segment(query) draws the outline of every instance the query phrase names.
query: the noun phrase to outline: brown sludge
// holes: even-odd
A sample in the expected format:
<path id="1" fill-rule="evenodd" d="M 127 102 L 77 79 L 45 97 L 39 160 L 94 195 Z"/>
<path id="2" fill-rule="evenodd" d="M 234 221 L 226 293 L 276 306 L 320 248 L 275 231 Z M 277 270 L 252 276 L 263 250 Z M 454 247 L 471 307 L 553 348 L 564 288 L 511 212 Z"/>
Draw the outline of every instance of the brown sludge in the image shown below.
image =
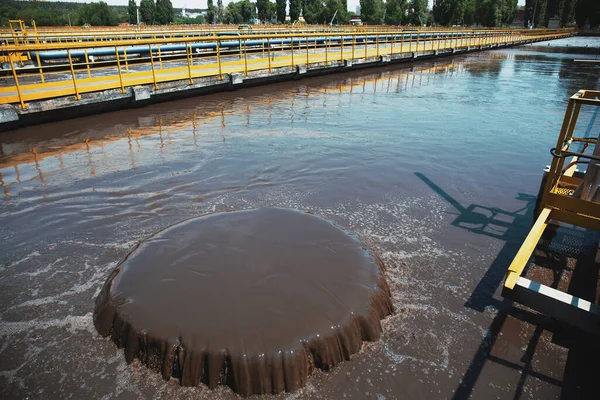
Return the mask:
<path id="1" fill-rule="evenodd" d="M 289 209 L 263 208 L 254 210 L 214 214 L 189 220 L 167 229 L 140 243 L 112 272 L 97 299 L 93 323 L 102 336 L 110 335 L 117 346 L 124 347 L 126 360 L 130 364 L 135 358 L 161 373 L 165 379 L 178 378 L 183 386 L 193 386 L 203 382 L 211 388 L 224 383 L 241 395 L 294 391 L 305 384 L 313 367 L 327 370 L 359 351 L 363 341 L 377 340 L 381 332 L 380 320 L 394 311 L 385 279 L 382 262 L 358 240 L 319 217 Z"/>

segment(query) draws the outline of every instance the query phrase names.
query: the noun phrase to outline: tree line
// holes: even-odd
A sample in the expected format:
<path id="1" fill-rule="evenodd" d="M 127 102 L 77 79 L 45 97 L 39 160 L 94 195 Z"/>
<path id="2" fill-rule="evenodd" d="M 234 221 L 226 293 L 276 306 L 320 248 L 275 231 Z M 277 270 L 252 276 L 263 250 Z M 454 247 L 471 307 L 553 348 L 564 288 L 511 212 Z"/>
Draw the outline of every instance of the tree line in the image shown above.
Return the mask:
<path id="1" fill-rule="evenodd" d="M 497 27 L 509 25 L 513 22 L 517 8 L 517 0 L 445 0 L 433 7 L 433 13 L 435 21 L 441 25 L 476 25 L 492 27 Z"/>
<path id="2" fill-rule="evenodd" d="M 124 6 L 110 6 L 103 2 L 86 4 L 73 2 L 51 2 L 29 1 L 3 0 L 0 3 L 0 26 L 8 26 L 8 19 L 35 20 L 37 25 L 42 26 L 48 26 L 81 25 L 87 24 L 99 26 L 106 25 L 111 26 L 127 20 L 127 8 Z"/>
<path id="3" fill-rule="evenodd" d="M 207 9 L 205 14 L 193 18 L 180 16 L 180 9 L 174 9 L 170 0 L 139 0 L 139 11 L 141 22 L 148 24 L 217 24 L 224 23 L 239 24 L 259 21 L 285 23 L 287 14 L 292 22 L 297 21 L 302 15 L 308 24 L 346 24 L 354 13 L 347 11 L 347 0 L 257 0 L 253 2 L 249 0 L 232 1 L 225 8 L 222 0 L 207 0 Z M 504 26 L 512 23 L 517 9 L 517 0 L 436 0 L 432 12 L 427 10 L 427 0 L 360 0 L 362 22 L 369 24 L 406 25 L 442 25 L 487 26 L 491 27 Z M 85 4 L 70 2 L 51 2 L 2 0 L 0 7 L 0 24 L 7 25 L 8 19 L 34 19 L 38 25 L 78 25 L 109 26 L 124 22 L 137 23 L 137 0 L 129 0 L 128 6 L 110 6 L 103 2 Z M 524 25 L 530 22 L 535 26 L 546 26 L 551 18 L 558 18 L 561 26 L 569 26 L 575 23 L 580 27 L 588 25 L 595 26 L 600 25 L 600 9 L 599 0 L 526 0 Z"/>
<path id="4" fill-rule="evenodd" d="M 174 10 L 170 0 L 140 0 L 139 10 L 141 21 L 148 25 L 166 25 L 174 22 Z M 136 23 L 136 4 L 135 0 L 129 0 L 128 8 L 129 20 L 130 23 Z"/>
<path id="5" fill-rule="evenodd" d="M 588 25 L 595 27 L 600 25 L 600 0 L 526 0 L 525 13 L 525 20 L 530 21 L 535 26 L 546 26 L 550 18 L 559 18 L 561 26 L 567 26 L 574 21 L 577 27 L 585 27 Z"/>
<path id="6" fill-rule="evenodd" d="M 433 7 L 434 20 L 441 25 L 479 25 L 493 27 L 507 25 L 513 22 L 514 16 L 517 9 L 517 0 L 444 0 Z M 596 26 L 600 24 L 600 2 L 596 0 L 526 0 L 524 23 L 525 27 L 529 24 L 536 27 L 547 27 L 551 18 L 557 18 L 560 26 L 566 27 L 574 24 L 581 28 L 587 25 Z"/>

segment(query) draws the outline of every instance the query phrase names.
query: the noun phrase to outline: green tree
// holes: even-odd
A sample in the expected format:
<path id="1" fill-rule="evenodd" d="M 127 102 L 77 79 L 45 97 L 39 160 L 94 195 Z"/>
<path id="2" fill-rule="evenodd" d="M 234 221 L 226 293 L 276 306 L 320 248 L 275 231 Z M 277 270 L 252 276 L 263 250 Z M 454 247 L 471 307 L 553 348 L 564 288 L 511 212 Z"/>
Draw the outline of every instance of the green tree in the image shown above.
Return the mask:
<path id="1" fill-rule="evenodd" d="M 33 19 L 38 26 L 57 26 L 68 24 L 68 16 L 59 14 L 58 12 L 51 10 L 43 9 L 28 5 L 26 8 L 19 10 L 14 10 L 15 14 L 10 15 L 6 20 L 7 23 L 9 19 L 19 19 L 27 21 Z M 75 17 L 73 22 L 77 22 Z"/>
<path id="2" fill-rule="evenodd" d="M 468 26 L 474 25 L 476 21 L 476 1 L 474 0 L 466 0 L 465 5 L 463 17 L 463 23 Z"/>
<path id="3" fill-rule="evenodd" d="M 246 23 L 251 23 L 256 16 L 256 9 L 255 4 L 251 2 L 248 0 L 243 0 L 239 2 L 241 9 L 241 13 L 243 18 L 243 22 Z"/>
<path id="4" fill-rule="evenodd" d="M 289 13 L 291 21 L 294 22 L 298 20 L 301 14 L 302 8 L 302 0 L 289 0 Z"/>
<path id="5" fill-rule="evenodd" d="M 588 23 L 592 27 L 600 25 L 600 8 L 598 4 L 597 0 L 578 0 L 575 9 L 575 17 L 577 25 L 581 28 L 585 28 Z"/>
<path id="6" fill-rule="evenodd" d="M 239 3 L 234 2 L 230 2 L 224 12 L 224 16 L 225 22 L 232 24 L 241 24 L 243 21 L 243 17 L 241 13 L 241 8 Z"/>
<path id="7" fill-rule="evenodd" d="M 544 22 L 546 19 L 546 14 L 547 0 L 526 0 L 525 14 L 525 18 L 526 22 L 529 21 L 534 25 L 534 27 L 540 26 L 544 26 Z M 582 0 L 579 0 L 580 3 Z"/>
<path id="8" fill-rule="evenodd" d="M 268 8 L 268 19 L 269 21 L 276 20 L 277 14 L 277 4 L 274 2 L 269 1 Z"/>
<path id="9" fill-rule="evenodd" d="M 501 8 L 496 0 L 480 0 L 477 6 L 476 11 L 476 19 L 478 23 L 484 26 L 490 27 L 494 27 L 502 25 L 502 12 Z"/>
<path id="10" fill-rule="evenodd" d="M 256 12 L 255 5 L 248 0 L 241 0 L 243 1 L 229 3 L 227 7 L 224 12 L 224 21 L 230 23 L 234 24 L 249 23 L 256 17 Z"/>
<path id="11" fill-rule="evenodd" d="M 217 0 L 216 19 L 217 23 L 219 23 L 219 24 L 224 22 L 224 9 L 222 0 Z"/>
<path id="12" fill-rule="evenodd" d="M 256 3 L 257 12 L 258 18 L 260 21 L 267 22 L 269 19 L 269 0 L 257 0 Z"/>
<path id="13" fill-rule="evenodd" d="M 420 26 L 426 22 L 427 18 L 427 0 L 411 0 L 409 4 L 409 8 L 408 23 L 415 25 Z"/>
<path id="14" fill-rule="evenodd" d="M 325 23 L 325 6 L 322 0 L 307 0 L 306 4 L 303 7 L 303 16 L 307 23 L 312 24 L 318 24 Z"/>
<path id="15" fill-rule="evenodd" d="M 384 22 L 388 25 L 401 25 L 405 16 L 406 4 L 405 0 L 388 0 L 385 4 L 385 15 Z"/>
<path id="16" fill-rule="evenodd" d="M 502 14 L 501 21 L 502 24 L 507 25 L 511 24 L 513 22 L 518 5 L 518 0 L 502 0 L 502 4 L 501 13 Z"/>
<path id="17" fill-rule="evenodd" d="M 207 20 L 208 24 L 214 24 L 215 22 L 215 11 L 214 7 L 213 0 L 207 0 Z"/>
<path id="18" fill-rule="evenodd" d="M 360 0 L 361 14 L 361 18 L 365 23 L 370 24 L 381 24 L 383 18 L 384 8 L 383 0 Z"/>
<path id="19" fill-rule="evenodd" d="M 154 25 L 155 13 L 156 8 L 155 5 L 154 0 L 140 0 L 140 15 L 143 22 L 147 25 Z"/>
<path id="20" fill-rule="evenodd" d="M 276 0 L 277 10 L 277 21 L 281 23 L 285 23 L 286 11 L 286 5 L 287 1 L 285 0 Z"/>
<path id="21" fill-rule="evenodd" d="M 453 9 L 452 11 L 451 0 L 446 0 L 434 5 L 433 8 L 434 21 L 439 25 L 447 26 L 451 24 L 451 20 Z"/>
<path id="22" fill-rule="evenodd" d="M 79 21 L 79 14 L 81 9 L 87 6 L 83 3 L 56 1 L 34 1 L 0 0 L 0 25 L 7 26 L 9 19 L 21 19 L 26 20 L 35 19 L 37 26 L 63 26 L 69 23 L 76 25 Z M 129 21 L 127 5 L 121 6 L 110 6 L 109 4 L 108 9 L 110 14 L 114 17 L 114 21 L 107 21 L 113 23 Z M 97 21 L 96 23 L 104 24 L 102 15 L 99 15 L 95 18 L 89 11 L 85 11 L 85 19 Z M 103 11 L 94 7 L 94 9 L 102 13 Z"/>
<path id="23" fill-rule="evenodd" d="M 334 24 L 343 24 L 347 22 L 346 17 L 347 12 L 343 9 L 344 7 L 342 0 L 325 0 L 323 8 L 321 11 L 320 19 L 321 19 L 320 23 L 327 24 L 333 23 Z"/>
<path id="24" fill-rule="evenodd" d="M 127 12 L 128 10 L 128 22 L 131 24 L 136 24 L 137 22 L 137 8 L 135 0 L 129 0 L 128 5 Z"/>
<path id="25" fill-rule="evenodd" d="M 117 24 L 117 20 L 114 11 L 104 2 L 94 3 L 86 4 L 79 9 L 77 13 L 77 23 L 80 25 L 88 24 L 94 26 L 112 26 Z"/>
<path id="26" fill-rule="evenodd" d="M 575 15 L 575 8 L 577 1 L 578 0 L 565 0 L 565 3 L 561 17 L 561 26 L 565 27 L 569 26 L 573 23 Z"/>
<path id="27" fill-rule="evenodd" d="M 173 22 L 174 13 L 172 4 L 170 0 L 156 0 L 155 22 L 162 25 L 166 25 Z"/>
<path id="28" fill-rule="evenodd" d="M 302 7 L 302 14 L 306 22 L 310 24 L 319 24 L 323 23 L 322 17 L 323 11 L 325 7 L 322 0 L 306 0 L 306 4 Z"/>

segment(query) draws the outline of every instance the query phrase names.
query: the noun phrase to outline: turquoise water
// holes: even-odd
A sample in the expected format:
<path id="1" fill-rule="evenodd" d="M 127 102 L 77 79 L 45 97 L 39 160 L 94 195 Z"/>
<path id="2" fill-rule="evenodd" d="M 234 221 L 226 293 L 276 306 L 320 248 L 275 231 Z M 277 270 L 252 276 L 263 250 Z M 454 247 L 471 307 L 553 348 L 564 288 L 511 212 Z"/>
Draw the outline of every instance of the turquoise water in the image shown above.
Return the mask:
<path id="1" fill-rule="evenodd" d="M 7 397 L 44 397 L 86 394 L 95 397 L 231 397 L 229 390 L 183 389 L 138 366 L 128 366 L 112 343 L 98 338 L 91 321 L 95 296 L 110 271 L 138 240 L 186 218 L 216 211 L 267 206 L 291 207 L 316 213 L 360 235 L 380 253 L 388 265 L 388 278 L 398 313 L 385 321 L 383 340 L 367 345 L 354 360 L 327 374 L 318 373 L 297 398 L 449 398 L 455 392 L 501 304 L 497 289 L 507 266 L 530 227 L 533 202 L 544 166 L 550 163 L 549 149 L 555 146 L 569 96 L 581 89 L 600 89 L 600 66 L 574 62 L 582 58 L 595 59 L 600 42 L 597 38 L 573 38 L 542 44 L 310 79 L 190 99 L 28 128 L 0 134 L 0 170 L 3 195 L 0 207 L 0 334 L 6 344 L 0 350 L 0 393 Z M 560 398 L 560 385 L 568 354 L 545 335 L 536 349 L 535 367 L 552 379 L 527 378 L 523 385 L 519 372 L 495 363 L 488 363 L 471 391 L 480 398 L 513 398 L 518 389 L 524 398 Z M 531 326 L 511 320 L 497 356 L 518 362 L 531 336 Z M 600 126 L 593 109 L 583 109 L 577 129 L 580 135 L 597 136 Z"/>

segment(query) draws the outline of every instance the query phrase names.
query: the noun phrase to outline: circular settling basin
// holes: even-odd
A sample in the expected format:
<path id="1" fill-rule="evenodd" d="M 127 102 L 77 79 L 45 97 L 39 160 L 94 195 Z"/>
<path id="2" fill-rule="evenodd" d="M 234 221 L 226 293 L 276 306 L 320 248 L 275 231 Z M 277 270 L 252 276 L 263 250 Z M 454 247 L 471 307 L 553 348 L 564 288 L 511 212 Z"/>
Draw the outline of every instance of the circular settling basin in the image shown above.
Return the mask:
<path id="1" fill-rule="evenodd" d="M 124 350 L 127 363 L 136 359 L 162 374 L 165 379 L 178 378 L 183 386 L 195 386 L 202 382 L 213 388 L 222 383 L 243 396 L 296 390 L 305 384 L 313 368 L 328 370 L 360 350 L 363 341 L 377 340 L 381 333 L 381 319 L 393 312 L 389 289 L 385 280 L 383 263 L 362 242 L 325 220 L 313 215 L 289 209 L 263 208 L 254 210 L 218 213 L 188 220 L 171 227 L 141 242 L 111 273 L 96 301 L 94 324 L 101 335 L 109 337 Z"/>

